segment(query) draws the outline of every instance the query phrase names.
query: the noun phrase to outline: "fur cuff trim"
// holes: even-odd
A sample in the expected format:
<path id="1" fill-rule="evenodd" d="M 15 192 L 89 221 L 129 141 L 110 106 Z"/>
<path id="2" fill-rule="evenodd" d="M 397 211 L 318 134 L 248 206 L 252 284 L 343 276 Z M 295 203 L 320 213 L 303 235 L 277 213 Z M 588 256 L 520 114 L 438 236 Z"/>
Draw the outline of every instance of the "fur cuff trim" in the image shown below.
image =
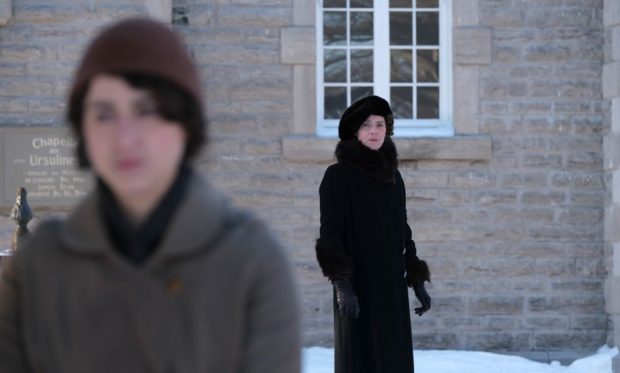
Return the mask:
<path id="1" fill-rule="evenodd" d="M 412 286 L 422 284 L 426 281 L 431 282 L 430 270 L 426 262 L 417 258 L 413 258 L 412 260 L 408 261 L 407 266 L 407 280 L 409 285 Z"/>
<path id="2" fill-rule="evenodd" d="M 316 253 L 317 259 L 322 270 L 323 275 L 327 277 L 331 280 L 347 277 L 350 278 L 353 274 L 353 262 L 351 258 L 342 252 L 336 249 L 327 247 L 322 244 L 317 240 L 315 248 L 316 248 Z"/>

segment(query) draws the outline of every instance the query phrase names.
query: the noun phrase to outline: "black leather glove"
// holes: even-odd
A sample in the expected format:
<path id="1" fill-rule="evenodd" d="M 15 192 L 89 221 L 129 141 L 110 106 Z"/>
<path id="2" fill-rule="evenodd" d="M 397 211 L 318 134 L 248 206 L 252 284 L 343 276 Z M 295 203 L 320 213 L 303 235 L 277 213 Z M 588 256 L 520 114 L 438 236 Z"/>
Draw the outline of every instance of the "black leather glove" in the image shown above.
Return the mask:
<path id="1" fill-rule="evenodd" d="M 416 297 L 419 301 L 422 306 L 414 309 L 416 315 L 421 316 L 427 311 L 431 308 L 431 298 L 428 294 L 424 286 L 424 282 L 417 284 L 413 285 L 413 289 Z"/>
<path id="2" fill-rule="evenodd" d="M 358 299 L 353 290 L 351 280 L 349 279 L 339 279 L 332 282 L 336 293 L 336 298 L 339 310 L 341 317 L 348 317 L 357 318 L 359 314 L 360 310 Z"/>

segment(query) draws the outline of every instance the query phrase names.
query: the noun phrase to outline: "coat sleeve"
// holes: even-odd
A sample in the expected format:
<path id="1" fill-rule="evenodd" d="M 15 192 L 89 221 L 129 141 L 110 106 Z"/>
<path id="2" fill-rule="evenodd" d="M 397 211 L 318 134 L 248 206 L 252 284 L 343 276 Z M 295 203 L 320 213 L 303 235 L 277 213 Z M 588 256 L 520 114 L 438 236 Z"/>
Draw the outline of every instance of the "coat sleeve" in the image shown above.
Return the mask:
<path id="1" fill-rule="evenodd" d="M 245 306 L 247 314 L 245 330 L 244 349 L 241 373 L 299 373 L 301 369 L 301 337 L 299 315 L 299 304 L 296 291 L 296 286 L 289 261 L 276 239 L 272 237 L 262 223 L 257 223 L 252 233 L 245 237 L 255 245 L 260 254 L 252 257 L 253 267 L 252 274 L 248 281 L 250 285 Z"/>
<path id="2" fill-rule="evenodd" d="M 315 246 L 317 259 L 323 274 L 331 280 L 346 277 L 351 277 L 353 274 L 353 262 L 350 256 L 346 252 L 344 242 L 345 229 L 347 209 L 347 196 L 346 185 L 342 174 L 333 166 L 328 168 L 321 183 L 319 190 L 320 198 L 320 236 L 317 240 Z"/>
<path id="3" fill-rule="evenodd" d="M 3 259 L 2 268 L 0 271 L 0 363 L 3 371 L 18 373 L 25 373 L 31 371 L 27 362 L 23 337 L 23 327 L 21 307 L 21 282 L 18 273 L 18 252 L 11 257 Z"/>
<path id="4" fill-rule="evenodd" d="M 407 277 L 409 286 L 413 286 L 417 284 L 421 284 L 426 281 L 430 282 L 430 271 L 428 265 L 424 260 L 420 260 L 417 255 L 417 249 L 413 237 L 412 230 L 407 220 L 406 204 L 406 200 L 404 184 L 402 177 L 398 171 L 397 173 L 397 180 L 400 186 L 402 199 L 403 199 L 403 216 L 405 231 L 405 235 L 404 239 L 405 245 L 405 254 Z"/>

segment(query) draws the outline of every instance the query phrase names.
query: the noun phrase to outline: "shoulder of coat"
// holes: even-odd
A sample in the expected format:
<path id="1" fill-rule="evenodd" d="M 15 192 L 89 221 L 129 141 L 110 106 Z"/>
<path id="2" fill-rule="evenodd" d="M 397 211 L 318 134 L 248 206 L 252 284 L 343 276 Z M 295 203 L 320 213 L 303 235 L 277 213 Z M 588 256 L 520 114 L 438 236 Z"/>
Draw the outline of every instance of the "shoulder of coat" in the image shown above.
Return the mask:
<path id="1" fill-rule="evenodd" d="M 355 168 L 352 166 L 344 162 L 340 162 L 333 164 L 328 167 L 325 174 L 330 176 L 337 177 L 344 175 L 350 172 L 356 172 Z"/>
<path id="2" fill-rule="evenodd" d="M 326 170 L 320 185 L 319 190 L 324 190 L 324 188 L 330 188 L 336 185 L 342 185 L 347 178 L 347 168 L 348 166 L 340 162 L 338 162 L 329 166 Z"/>
<path id="3" fill-rule="evenodd" d="M 325 173 L 331 173 L 336 172 L 342 168 L 342 163 L 338 162 L 339 163 L 330 164 L 332 165 L 328 166 Z"/>

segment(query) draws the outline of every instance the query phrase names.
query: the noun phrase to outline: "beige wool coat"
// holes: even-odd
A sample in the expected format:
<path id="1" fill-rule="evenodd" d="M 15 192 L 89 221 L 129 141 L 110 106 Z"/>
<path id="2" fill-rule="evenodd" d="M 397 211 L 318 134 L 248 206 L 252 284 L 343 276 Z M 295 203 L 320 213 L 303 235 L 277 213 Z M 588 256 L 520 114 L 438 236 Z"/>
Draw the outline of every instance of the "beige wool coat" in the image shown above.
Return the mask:
<path id="1" fill-rule="evenodd" d="M 103 372 L 220 373 L 247 372 L 294 373 L 300 371 L 300 343 L 297 300 L 289 264 L 277 242 L 262 223 L 250 215 L 234 208 L 198 176 L 192 176 L 189 187 L 156 251 L 141 266 L 135 266 L 115 251 L 106 235 L 102 217 L 98 212 L 96 192 L 87 197 L 65 221 L 41 223 L 31 239 L 4 265 L 0 282 L 0 372 L 90 373 Z"/>

